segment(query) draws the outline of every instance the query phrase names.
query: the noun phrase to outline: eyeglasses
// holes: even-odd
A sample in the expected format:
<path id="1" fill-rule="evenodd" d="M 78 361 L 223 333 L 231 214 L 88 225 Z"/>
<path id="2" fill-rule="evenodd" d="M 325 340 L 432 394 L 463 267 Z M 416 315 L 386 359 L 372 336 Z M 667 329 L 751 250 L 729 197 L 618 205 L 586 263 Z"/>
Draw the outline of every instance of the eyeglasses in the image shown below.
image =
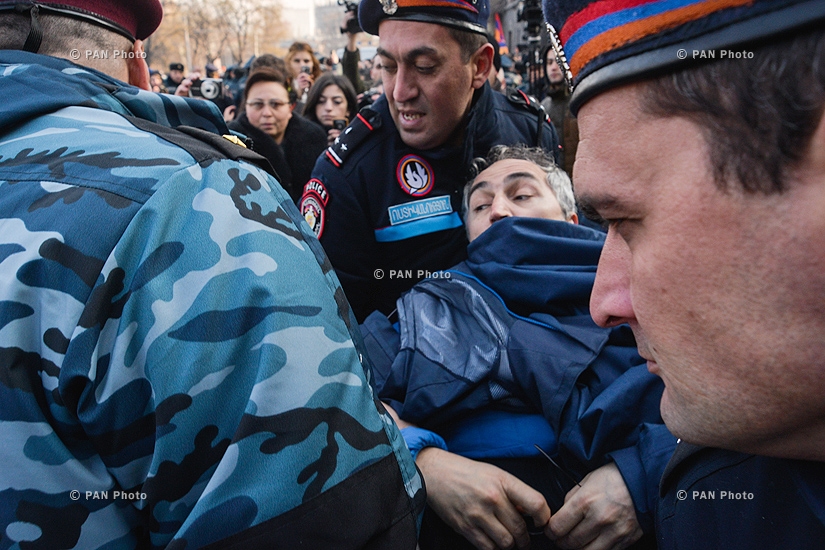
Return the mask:
<path id="1" fill-rule="evenodd" d="M 258 100 L 245 102 L 248 109 L 256 111 L 263 109 L 266 104 L 273 110 L 277 110 L 289 104 L 288 102 L 273 99 L 273 100 L 266 101 Z"/>

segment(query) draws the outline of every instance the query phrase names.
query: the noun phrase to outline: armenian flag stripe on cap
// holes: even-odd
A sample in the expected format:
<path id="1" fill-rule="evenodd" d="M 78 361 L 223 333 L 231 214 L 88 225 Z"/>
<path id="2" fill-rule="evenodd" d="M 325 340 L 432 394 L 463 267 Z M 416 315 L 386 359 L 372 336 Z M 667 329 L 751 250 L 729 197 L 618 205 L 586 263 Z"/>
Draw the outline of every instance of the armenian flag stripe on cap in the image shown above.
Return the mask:
<path id="1" fill-rule="evenodd" d="M 560 34 L 572 73 L 574 77 L 591 61 L 602 54 L 628 44 L 702 18 L 710 14 L 727 9 L 751 5 L 754 0 L 604 0 L 591 4 L 580 12 L 571 15 L 563 27 Z"/>

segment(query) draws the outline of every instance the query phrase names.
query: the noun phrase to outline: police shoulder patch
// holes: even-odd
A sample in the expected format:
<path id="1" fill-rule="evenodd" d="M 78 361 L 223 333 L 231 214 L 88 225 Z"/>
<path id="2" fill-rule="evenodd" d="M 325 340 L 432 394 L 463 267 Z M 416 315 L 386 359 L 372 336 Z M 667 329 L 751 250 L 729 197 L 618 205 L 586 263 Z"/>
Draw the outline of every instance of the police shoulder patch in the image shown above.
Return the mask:
<path id="1" fill-rule="evenodd" d="M 303 194 L 298 205 L 299 211 L 318 239 L 323 233 L 325 218 L 325 208 L 329 199 L 328 193 L 323 183 L 319 179 L 311 178 L 305 186 Z"/>
<path id="2" fill-rule="evenodd" d="M 326 158 L 335 166 L 339 168 L 343 165 L 347 158 L 368 135 L 376 129 L 381 127 L 381 119 L 379 113 L 368 107 L 363 107 L 353 120 L 341 133 L 332 145 L 328 147 L 325 153 Z"/>

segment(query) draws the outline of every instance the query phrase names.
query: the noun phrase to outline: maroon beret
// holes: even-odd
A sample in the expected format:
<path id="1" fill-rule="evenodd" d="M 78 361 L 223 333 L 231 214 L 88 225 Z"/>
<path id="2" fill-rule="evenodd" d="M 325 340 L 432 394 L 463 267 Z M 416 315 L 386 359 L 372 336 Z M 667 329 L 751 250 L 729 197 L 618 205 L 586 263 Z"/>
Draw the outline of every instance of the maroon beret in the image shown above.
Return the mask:
<path id="1" fill-rule="evenodd" d="M 9 5 L 37 5 L 42 13 L 56 13 L 70 17 L 86 20 L 106 27 L 132 39 L 144 39 L 151 35 L 158 27 L 162 19 L 163 11 L 160 0 L 63 0 L 56 2 L 46 0 L 29 2 L 18 0 L 0 0 L 0 6 L 5 7 Z"/>

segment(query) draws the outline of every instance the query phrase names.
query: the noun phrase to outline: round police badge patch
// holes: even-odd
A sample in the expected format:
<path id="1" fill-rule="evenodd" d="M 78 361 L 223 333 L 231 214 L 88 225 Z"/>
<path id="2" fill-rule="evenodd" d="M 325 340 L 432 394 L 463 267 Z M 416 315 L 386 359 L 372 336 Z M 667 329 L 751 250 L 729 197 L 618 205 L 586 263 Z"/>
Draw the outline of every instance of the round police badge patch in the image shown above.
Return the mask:
<path id="1" fill-rule="evenodd" d="M 301 200 L 299 207 L 300 212 L 309 226 L 313 231 L 318 239 L 321 237 L 324 227 L 324 206 L 317 196 L 313 195 L 305 195 Z"/>
<path id="2" fill-rule="evenodd" d="M 299 202 L 298 207 L 306 222 L 315 233 L 317 238 L 321 237 L 324 228 L 325 214 L 324 209 L 328 202 L 329 196 L 324 184 L 318 179 L 312 177 L 304 187 L 302 199 Z"/>
<path id="3" fill-rule="evenodd" d="M 433 189 L 434 181 L 434 173 L 432 168 L 427 161 L 420 157 L 415 155 L 405 155 L 399 162 L 397 169 L 397 179 L 403 191 L 412 196 L 419 197 L 427 195 Z"/>

